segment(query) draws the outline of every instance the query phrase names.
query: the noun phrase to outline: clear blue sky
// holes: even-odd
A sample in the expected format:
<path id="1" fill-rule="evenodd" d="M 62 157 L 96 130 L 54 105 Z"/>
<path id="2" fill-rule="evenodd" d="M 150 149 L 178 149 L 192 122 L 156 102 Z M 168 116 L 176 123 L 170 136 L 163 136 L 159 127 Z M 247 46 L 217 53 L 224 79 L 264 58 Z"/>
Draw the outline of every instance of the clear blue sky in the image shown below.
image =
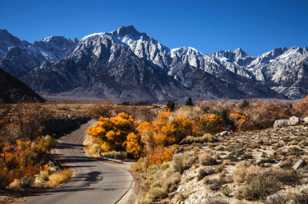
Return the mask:
<path id="1" fill-rule="evenodd" d="M 192 46 L 205 53 L 226 49 L 242 48 L 252 55 L 256 55 L 275 47 L 296 46 L 308 46 L 308 0 L 180 0 L 65 0 L 0 0 L 0 28 L 5 28 L 15 35 L 31 42 L 49 35 L 63 35 L 71 38 L 75 37 L 79 38 L 92 32 L 111 31 L 121 25 L 135 25 L 137 29 L 147 33 L 169 47 Z"/>

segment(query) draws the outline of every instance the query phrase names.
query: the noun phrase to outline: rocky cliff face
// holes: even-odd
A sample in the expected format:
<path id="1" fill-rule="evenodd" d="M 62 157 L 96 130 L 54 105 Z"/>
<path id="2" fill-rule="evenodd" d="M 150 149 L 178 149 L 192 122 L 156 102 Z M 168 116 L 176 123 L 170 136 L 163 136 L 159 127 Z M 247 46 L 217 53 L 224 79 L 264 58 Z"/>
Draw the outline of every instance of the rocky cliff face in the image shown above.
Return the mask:
<path id="1" fill-rule="evenodd" d="M 66 57 L 73 51 L 76 46 L 78 42 L 77 40 L 72 40 L 64 38 L 66 37 L 60 36 L 51 36 L 45 38 L 40 41 L 38 41 L 34 42 L 33 46 L 49 61 L 55 62 L 65 58 Z"/>
<path id="2" fill-rule="evenodd" d="M 263 55 L 255 60 L 251 65 L 249 69 L 254 75 L 258 81 L 262 81 L 268 86 L 277 92 L 283 94 L 289 98 L 297 98 L 302 96 L 307 95 L 308 91 L 307 87 L 308 55 L 308 48 L 286 48 L 284 49 L 276 49 Z"/>

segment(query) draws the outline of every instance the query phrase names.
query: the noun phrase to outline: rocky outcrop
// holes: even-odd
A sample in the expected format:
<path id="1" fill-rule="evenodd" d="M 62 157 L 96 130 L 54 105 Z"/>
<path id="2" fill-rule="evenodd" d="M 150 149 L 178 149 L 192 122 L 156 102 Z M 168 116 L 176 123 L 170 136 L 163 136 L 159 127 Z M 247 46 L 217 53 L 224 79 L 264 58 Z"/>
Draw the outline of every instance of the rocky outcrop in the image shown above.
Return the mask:
<path id="1" fill-rule="evenodd" d="M 293 116 L 288 119 L 279 119 L 274 122 L 273 127 L 274 128 L 280 128 L 290 126 L 294 126 L 302 124 L 307 124 L 307 117 L 303 118 L 295 117 L 297 116 Z"/>

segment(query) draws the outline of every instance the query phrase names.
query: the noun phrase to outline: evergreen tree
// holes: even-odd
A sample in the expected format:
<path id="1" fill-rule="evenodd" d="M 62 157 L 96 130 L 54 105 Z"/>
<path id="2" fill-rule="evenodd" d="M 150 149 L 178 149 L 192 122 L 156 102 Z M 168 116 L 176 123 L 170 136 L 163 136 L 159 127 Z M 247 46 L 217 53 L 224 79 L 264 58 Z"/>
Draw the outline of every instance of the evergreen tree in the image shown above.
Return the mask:
<path id="1" fill-rule="evenodd" d="M 186 102 L 185 104 L 188 106 L 193 106 L 194 105 L 191 97 L 189 97 Z"/>

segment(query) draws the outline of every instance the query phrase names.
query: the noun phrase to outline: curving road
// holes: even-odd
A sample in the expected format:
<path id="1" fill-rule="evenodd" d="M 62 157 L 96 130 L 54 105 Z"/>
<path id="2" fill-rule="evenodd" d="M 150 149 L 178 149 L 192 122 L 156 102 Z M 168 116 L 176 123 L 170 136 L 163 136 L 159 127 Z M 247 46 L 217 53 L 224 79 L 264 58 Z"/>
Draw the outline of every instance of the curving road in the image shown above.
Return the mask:
<path id="1" fill-rule="evenodd" d="M 117 164 L 105 161 L 101 161 L 85 156 L 83 150 L 82 143 L 85 130 L 93 121 L 91 121 L 83 125 L 79 129 L 66 136 L 62 137 L 57 146 L 55 151 L 58 160 L 66 166 L 71 167 L 74 172 L 72 179 L 63 185 L 57 188 L 42 192 L 36 194 L 27 199 L 26 203 L 31 204 L 103 204 L 126 203 L 129 201 L 122 199 L 132 187 L 133 179 L 129 172 L 127 170 L 127 165 Z"/>

